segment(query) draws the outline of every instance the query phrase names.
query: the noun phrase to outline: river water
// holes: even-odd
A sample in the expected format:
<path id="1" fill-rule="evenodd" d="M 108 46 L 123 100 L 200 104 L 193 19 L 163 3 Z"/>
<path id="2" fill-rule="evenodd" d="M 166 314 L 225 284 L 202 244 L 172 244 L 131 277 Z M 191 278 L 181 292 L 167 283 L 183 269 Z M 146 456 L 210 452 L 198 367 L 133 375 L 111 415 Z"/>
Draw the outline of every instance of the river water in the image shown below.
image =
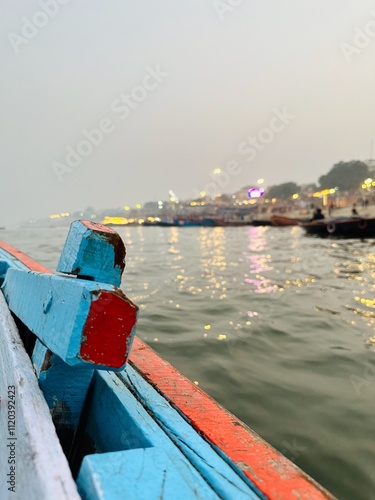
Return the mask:
<path id="1" fill-rule="evenodd" d="M 355 500 L 375 500 L 375 246 L 373 240 L 324 240 L 306 237 L 300 228 L 249 227 L 191 228 L 132 227 L 118 229 L 127 247 L 127 264 L 121 286 L 130 299 L 140 306 L 137 334 L 182 372 L 340 499 Z M 55 269 L 68 228 L 2 231 L 1 238 L 22 250 L 51 269 Z"/>

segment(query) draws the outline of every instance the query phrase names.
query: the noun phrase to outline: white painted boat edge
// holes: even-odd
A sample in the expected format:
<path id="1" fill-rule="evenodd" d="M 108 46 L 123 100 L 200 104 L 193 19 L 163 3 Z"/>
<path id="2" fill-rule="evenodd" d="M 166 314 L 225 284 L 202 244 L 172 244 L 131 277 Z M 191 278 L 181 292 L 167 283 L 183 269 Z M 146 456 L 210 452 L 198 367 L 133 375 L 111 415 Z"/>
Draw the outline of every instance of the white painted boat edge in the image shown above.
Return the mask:
<path id="1" fill-rule="evenodd" d="M 0 498 L 7 499 L 49 500 L 53 498 L 72 500 L 80 499 L 75 482 L 72 477 L 68 463 L 62 450 L 54 428 L 47 404 L 40 389 L 30 360 L 21 341 L 18 330 L 6 304 L 2 292 L 0 292 L 0 452 Z M 10 480 L 13 472 L 15 473 L 15 492 L 11 490 L 13 484 Z M 13 430 L 13 406 L 15 401 L 15 430 Z M 11 470 L 15 460 L 15 469 Z"/>

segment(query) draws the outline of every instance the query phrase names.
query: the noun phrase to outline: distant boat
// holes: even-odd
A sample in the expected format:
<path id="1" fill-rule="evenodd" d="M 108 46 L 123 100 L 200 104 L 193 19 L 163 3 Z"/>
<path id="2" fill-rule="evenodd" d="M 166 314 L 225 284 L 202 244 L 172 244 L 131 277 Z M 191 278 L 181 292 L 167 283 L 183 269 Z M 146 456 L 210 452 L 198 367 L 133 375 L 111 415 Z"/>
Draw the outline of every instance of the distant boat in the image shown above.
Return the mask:
<path id="1" fill-rule="evenodd" d="M 268 219 L 262 219 L 264 220 L 258 219 L 254 219 L 253 221 L 252 219 L 251 225 L 256 226 L 269 226 L 271 225 L 271 221 Z"/>
<path id="2" fill-rule="evenodd" d="M 330 237 L 353 238 L 370 238 L 375 237 L 375 218 L 347 217 L 342 217 L 340 218 L 325 220 L 317 220 L 309 222 L 300 222 L 299 224 L 309 235 L 316 235 L 320 237 Z"/>
<path id="3" fill-rule="evenodd" d="M 307 222 L 311 221 L 311 218 L 306 219 L 294 218 L 284 216 L 276 214 L 270 217 L 270 221 L 272 226 L 275 226 L 280 227 L 297 225 L 301 222 Z"/>

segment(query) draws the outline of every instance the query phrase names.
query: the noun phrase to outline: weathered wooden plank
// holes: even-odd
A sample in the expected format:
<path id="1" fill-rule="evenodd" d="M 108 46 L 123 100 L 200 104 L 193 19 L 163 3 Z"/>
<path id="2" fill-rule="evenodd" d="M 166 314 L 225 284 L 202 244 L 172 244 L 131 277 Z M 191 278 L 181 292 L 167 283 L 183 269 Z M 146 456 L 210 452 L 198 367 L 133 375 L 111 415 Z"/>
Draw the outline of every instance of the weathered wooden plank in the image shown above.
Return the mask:
<path id="1" fill-rule="evenodd" d="M 168 499 L 183 498 L 218 499 L 218 496 L 200 473 L 162 430 L 154 419 L 114 373 L 101 371 L 94 374 L 84 436 L 99 455 L 85 455 L 77 480 L 80 493 L 85 498 L 90 498 L 118 500 L 125 498 L 159 498 Z M 153 450 L 157 451 L 132 453 L 136 450 Z M 168 496 L 163 488 L 168 481 Z M 169 480 L 169 475 L 175 479 L 174 486 Z M 170 458 L 167 462 L 163 459 L 164 454 Z M 181 490 L 185 495 L 178 495 Z"/>
<path id="2" fill-rule="evenodd" d="M 48 500 L 55 498 L 70 500 L 79 500 L 79 496 L 67 462 L 60 445 L 51 420 L 48 408 L 38 384 L 29 358 L 25 351 L 16 327 L 1 292 L 0 293 L 0 408 L 0 434 L 1 438 L 0 457 L 0 499 L 29 499 Z M 12 478 L 15 482 L 14 491 L 9 489 L 13 487 Z M 9 468 L 15 466 L 15 471 Z"/>
<path id="3" fill-rule="evenodd" d="M 295 500 L 299 498 L 311 500 L 335 500 L 331 494 L 295 465 L 287 459 L 239 420 L 202 391 L 167 362 L 161 358 L 149 347 L 136 338 L 134 343 L 129 361 L 134 365 L 142 376 L 170 401 L 172 405 L 182 413 L 199 433 L 203 436 L 232 463 L 247 476 L 266 497 L 275 500 Z"/>
<path id="4" fill-rule="evenodd" d="M 125 499 L 138 500 L 152 499 L 173 500 L 178 498 L 186 500 L 200 500 L 221 499 L 213 491 L 196 483 L 190 483 L 190 478 L 186 477 L 184 469 L 180 470 L 180 465 L 173 457 L 169 457 L 163 450 L 155 448 L 146 448 L 86 456 L 84 460 L 78 481 L 79 490 L 83 498 L 94 500 L 121 500 Z"/>
<path id="5" fill-rule="evenodd" d="M 122 273 L 125 266 L 125 258 L 126 252 L 124 244 L 119 235 L 112 229 L 103 225 L 87 221 L 75 221 L 71 225 L 57 268 L 58 272 L 75 275 L 104 283 L 108 283 L 116 286 L 120 286 Z"/>
<path id="6" fill-rule="evenodd" d="M 50 410 L 52 418 L 65 453 L 69 455 L 74 438 L 79 422 L 88 388 L 90 384 L 94 371 L 91 367 L 86 367 L 76 366 L 72 367 L 63 362 L 60 358 L 49 350 L 37 339 L 32 356 L 32 360 L 40 386 Z"/>
<path id="7" fill-rule="evenodd" d="M 11 310 L 47 347 L 69 365 L 74 366 L 89 364 L 102 368 L 120 369 L 125 365 L 133 339 L 138 308 L 118 289 L 110 285 L 47 274 L 8 269 L 3 286 L 4 294 Z"/>
<path id="8" fill-rule="evenodd" d="M 128 364 L 124 371 L 117 374 L 118 378 L 123 381 L 144 407 L 149 414 L 151 414 L 160 427 L 175 444 L 188 458 L 192 464 L 201 474 L 221 498 L 234 498 L 238 500 L 254 500 L 263 497 L 253 484 L 242 472 L 236 471 L 208 444 L 175 408 L 131 367 Z"/>

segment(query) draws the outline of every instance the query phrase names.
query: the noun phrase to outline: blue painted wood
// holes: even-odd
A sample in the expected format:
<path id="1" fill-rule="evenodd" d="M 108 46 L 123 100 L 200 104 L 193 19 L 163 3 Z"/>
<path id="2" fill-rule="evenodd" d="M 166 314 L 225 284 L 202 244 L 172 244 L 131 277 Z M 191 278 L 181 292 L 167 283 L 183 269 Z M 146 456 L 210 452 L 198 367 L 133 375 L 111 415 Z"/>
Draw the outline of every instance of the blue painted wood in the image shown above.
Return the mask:
<path id="1" fill-rule="evenodd" d="M 251 499 L 265 498 L 262 494 L 243 473 L 240 468 L 235 466 L 230 460 L 217 453 L 194 429 L 169 402 L 136 372 L 131 366 L 127 366 L 118 376 L 126 385 L 142 404 L 148 413 L 152 415 L 155 420 L 169 437 L 183 452 L 202 475 L 222 498 Z"/>
<path id="2" fill-rule="evenodd" d="M 125 265 L 124 261 L 126 253 L 124 244 L 119 235 L 112 229 L 102 225 L 86 221 L 74 221 L 71 226 L 57 267 L 57 271 L 62 273 L 76 275 L 79 277 L 89 278 L 100 282 L 112 284 L 116 286 L 120 286 L 122 273 L 124 269 Z"/>
<path id="3" fill-rule="evenodd" d="M 80 498 L 67 461 L 64 455 L 51 420 L 48 408 L 42 393 L 38 386 L 31 362 L 26 352 L 13 319 L 5 302 L 3 295 L 0 290 L 0 394 L 1 398 L 0 411 L 0 499 L 29 499 L 48 500 L 52 499 L 71 500 L 79 500 Z"/>
<path id="4" fill-rule="evenodd" d="M 63 362 L 58 356 L 54 354 L 37 339 L 32 356 L 32 360 L 40 386 L 49 407 L 53 421 L 56 427 L 60 441 L 63 445 L 65 452 L 69 452 L 70 447 L 75 435 L 81 415 L 85 399 L 94 371 L 91 367 L 72 367 Z"/>
<path id="5" fill-rule="evenodd" d="M 131 376 L 106 372 L 95 372 L 92 384 L 92 393 L 85 433 L 99 455 L 89 455 L 84 458 L 78 478 L 79 491 L 84 498 L 110 499 L 115 500 L 125 498 L 163 498 L 167 499 L 182 498 L 235 498 L 239 500 L 254 500 L 260 498 L 243 478 L 234 471 L 163 398 L 134 372 L 130 368 Z M 162 490 L 161 485 L 170 475 L 174 480 L 174 489 Z M 146 390 L 140 401 L 136 388 Z M 130 387 L 124 384 L 126 379 Z M 165 456 L 170 457 L 166 462 Z M 181 490 L 184 494 L 178 495 Z M 166 419 L 170 422 L 167 426 Z"/>
<path id="6" fill-rule="evenodd" d="M 129 308 L 136 314 L 137 309 L 124 295 L 121 291 L 110 285 L 60 276 L 13 269 L 8 269 L 3 287 L 4 294 L 10 308 L 45 345 L 65 362 L 72 366 L 92 364 L 90 360 L 82 359 L 81 350 L 86 341 L 85 327 L 89 317 L 100 324 L 103 322 L 101 343 L 109 349 L 113 350 L 118 357 L 125 360 L 121 366 L 112 366 L 112 354 L 102 357 L 102 363 L 96 365 L 96 368 L 109 369 L 118 369 L 124 366 L 135 331 L 135 326 L 128 337 L 117 335 L 119 342 L 113 347 L 107 343 L 112 342 L 114 327 L 122 332 L 128 321 Z M 113 301 L 120 302 L 117 313 L 115 318 L 106 317 L 106 308 L 102 307 L 95 308 L 103 292 L 109 292 L 113 297 Z M 105 323 L 108 319 L 112 321 L 111 328 L 105 328 Z"/>
<path id="7" fill-rule="evenodd" d="M 118 500 L 129 499 L 133 500 L 160 499 L 167 500 L 184 499 L 217 500 L 221 498 L 208 486 L 200 481 L 191 482 L 191 476 L 176 458 L 167 455 L 162 449 L 152 448 L 146 448 L 87 456 L 84 460 L 77 483 L 79 492 L 83 498 L 94 500 Z"/>
<path id="8" fill-rule="evenodd" d="M 210 499 L 217 499 L 218 497 L 200 474 L 173 443 L 125 386 L 112 372 L 95 372 L 92 383 L 92 397 L 89 409 L 85 431 L 90 441 L 95 443 L 96 452 L 102 454 L 102 460 L 96 455 L 88 455 L 84 458 L 77 480 L 79 491 L 83 498 L 92 498 L 116 500 L 126 498 L 177 498 L 180 490 L 190 492 L 182 498 L 199 498 Z M 158 461 L 153 453 L 132 453 L 140 449 L 157 449 L 156 456 L 165 453 L 173 465 L 173 470 L 164 470 L 168 464 L 164 463 L 161 469 L 158 469 Z M 164 496 L 162 487 L 170 473 L 176 480 L 172 496 Z M 140 477 L 146 480 L 145 485 L 138 481 Z M 108 473 L 112 468 L 112 475 L 109 483 Z M 147 491 L 152 491 L 151 497 L 143 494 Z M 87 488 L 95 486 L 95 494 Z M 112 496 L 115 491 L 120 492 L 117 496 Z M 106 465 L 105 470 L 101 470 L 104 462 Z M 176 467 L 179 472 L 179 477 L 175 472 Z"/>
<path id="9" fill-rule="evenodd" d="M 27 269 L 28 268 L 19 261 L 13 257 L 7 252 L 0 248 L 0 286 L 1 286 L 5 278 L 6 272 L 11 268 L 23 269 Z"/>

